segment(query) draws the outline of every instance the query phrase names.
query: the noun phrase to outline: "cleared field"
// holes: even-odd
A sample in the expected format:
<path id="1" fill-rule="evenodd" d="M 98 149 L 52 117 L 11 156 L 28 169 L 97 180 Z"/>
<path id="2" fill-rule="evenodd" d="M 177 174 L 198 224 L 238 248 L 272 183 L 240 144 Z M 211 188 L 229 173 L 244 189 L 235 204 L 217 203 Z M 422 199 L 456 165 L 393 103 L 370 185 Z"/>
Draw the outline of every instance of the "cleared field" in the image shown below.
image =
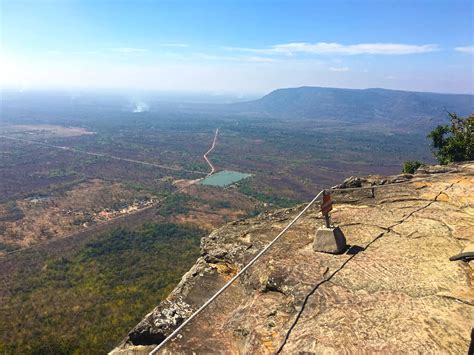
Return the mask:
<path id="1" fill-rule="evenodd" d="M 67 127 L 59 125 L 41 124 L 31 124 L 29 125 L 12 125 L 4 127 L 4 131 L 10 133 L 18 133 L 29 136 L 36 136 L 40 135 L 45 136 L 68 137 L 74 137 L 78 136 L 95 134 L 96 133 L 81 127 Z"/>
<path id="2" fill-rule="evenodd" d="M 225 187 L 230 185 L 241 180 L 252 176 L 252 174 L 242 173 L 234 171 L 229 171 L 225 170 L 218 173 L 212 175 L 208 177 L 201 181 L 202 185 Z"/>

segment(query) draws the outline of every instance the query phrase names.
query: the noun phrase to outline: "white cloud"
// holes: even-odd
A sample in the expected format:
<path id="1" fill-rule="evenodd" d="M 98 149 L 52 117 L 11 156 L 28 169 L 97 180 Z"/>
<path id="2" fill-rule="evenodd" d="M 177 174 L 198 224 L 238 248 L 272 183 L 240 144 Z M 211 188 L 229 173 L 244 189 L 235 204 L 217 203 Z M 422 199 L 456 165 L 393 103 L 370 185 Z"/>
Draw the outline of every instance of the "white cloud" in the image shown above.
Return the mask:
<path id="1" fill-rule="evenodd" d="M 273 58 L 264 57 L 260 56 L 228 56 L 214 55 L 203 53 L 194 53 L 194 55 L 201 59 L 207 60 L 220 61 L 244 62 L 265 63 L 272 63 L 277 61 Z"/>
<path id="2" fill-rule="evenodd" d="M 189 45 L 184 43 L 163 43 L 165 44 L 161 44 L 161 46 L 168 47 L 177 47 L 182 48 L 189 47 Z"/>
<path id="3" fill-rule="evenodd" d="M 141 55 L 127 54 L 112 56 L 82 57 L 77 55 L 61 56 L 46 55 L 33 58 L 4 51 L 0 55 L 0 87 L 21 88 L 106 88 L 147 90 L 177 90 L 258 92 L 263 93 L 281 87 L 318 86 L 363 88 L 372 87 L 386 87 L 396 89 L 408 89 L 418 91 L 433 91 L 467 93 L 473 93 L 473 76 L 468 67 L 470 56 L 462 56 L 460 65 L 447 68 L 445 64 L 438 66 L 426 65 L 425 61 L 415 61 L 412 66 L 400 66 L 397 61 L 386 63 L 373 60 L 359 60 L 342 56 L 296 56 L 289 59 L 283 55 L 264 55 L 259 53 L 245 52 L 210 53 L 199 55 L 195 52 L 187 54 L 183 60 L 177 60 L 173 57 L 157 57 L 153 62 L 141 60 Z M 329 68 L 341 68 L 350 67 L 347 72 L 334 72 Z M 110 48 L 102 48 L 98 53 L 111 52 Z M 136 60 L 122 60 L 124 56 L 129 56 Z"/>
<path id="4" fill-rule="evenodd" d="M 464 46 L 462 47 L 456 47 L 455 50 L 459 52 L 468 53 L 474 54 L 474 46 Z"/>
<path id="5" fill-rule="evenodd" d="M 89 50 L 86 50 L 82 51 L 75 51 L 71 53 L 76 54 L 91 55 L 98 54 L 98 52 L 96 51 Z"/>
<path id="6" fill-rule="evenodd" d="M 391 55 L 401 55 L 432 52 L 438 50 L 437 45 L 432 44 L 416 45 L 393 43 L 367 43 L 347 45 L 336 43 L 328 43 L 324 42 L 312 43 L 299 42 L 295 43 L 277 44 L 270 47 L 261 49 L 255 48 L 227 47 L 223 48 L 227 50 L 238 51 L 243 51 L 263 54 L 284 55 L 292 56 L 298 53 L 317 54 L 330 54 L 353 55 L 368 54 Z"/>
<path id="7" fill-rule="evenodd" d="M 329 70 L 335 72 L 347 72 L 351 69 L 348 67 L 330 67 Z"/>
<path id="8" fill-rule="evenodd" d="M 111 51 L 123 53 L 137 53 L 148 52 L 148 49 L 139 48 L 121 47 L 119 48 L 110 48 Z"/>
<path id="9" fill-rule="evenodd" d="M 275 59 L 266 57 L 256 56 L 247 56 L 243 57 L 240 57 L 239 61 L 240 60 L 241 60 L 249 62 L 268 63 L 271 63 L 276 61 Z"/>

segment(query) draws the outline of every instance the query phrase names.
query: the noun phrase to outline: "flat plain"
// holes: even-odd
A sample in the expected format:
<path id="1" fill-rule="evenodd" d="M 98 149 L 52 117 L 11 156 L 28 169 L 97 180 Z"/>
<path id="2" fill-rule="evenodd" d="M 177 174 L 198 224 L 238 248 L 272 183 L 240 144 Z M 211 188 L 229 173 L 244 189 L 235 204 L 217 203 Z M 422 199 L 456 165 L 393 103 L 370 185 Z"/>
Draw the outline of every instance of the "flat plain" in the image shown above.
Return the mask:
<path id="1" fill-rule="evenodd" d="M 4 286 L 0 294 L 0 318 L 6 320 L 0 326 L 0 353 L 15 353 L 22 349 L 27 353 L 44 352 L 105 352 L 113 348 L 138 321 L 167 295 L 199 255 L 199 238 L 228 222 L 257 215 L 263 211 L 292 206 L 312 198 L 321 188 L 333 186 L 352 175 L 399 173 L 404 160 L 415 159 L 432 162 L 425 130 L 380 129 L 383 122 L 371 129 L 359 122 L 331 118 L 314 120 L 303 117 L 271 117 L 253 112 L 240 113 L 225 106 L 187 105 L 158 105 L 158 109 L 137 113 L 127 111 L 116 102 L 93 106 L 87 104 L 70 106 L 58 99 L 59 105 L 31 104 L 25 99 L 22 106 L 14 100 L 3 105 L 0 129 L 0 279 Z M 208 156 L 217 172 L 232 171 L 244 174 L 245 179 L 220 187 L 198 183 L 209 173 L 209 166 L 203 156 L 211 147 L 217 127 L 219 132 L 216 146 Z M 122 265 L 121 261 L 125 251 L 132 262 Z"/>

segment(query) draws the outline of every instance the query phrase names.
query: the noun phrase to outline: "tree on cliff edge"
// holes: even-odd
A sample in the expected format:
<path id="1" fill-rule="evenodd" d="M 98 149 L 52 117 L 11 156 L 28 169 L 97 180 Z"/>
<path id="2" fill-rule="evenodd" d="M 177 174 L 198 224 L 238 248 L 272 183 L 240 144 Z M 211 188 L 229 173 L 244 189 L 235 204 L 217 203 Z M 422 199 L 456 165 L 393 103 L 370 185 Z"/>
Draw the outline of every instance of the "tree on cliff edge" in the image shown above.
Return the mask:
<path id="1" fill-rule="evenodd" d="M 433 152 L 440 164 L 447 164 L 451 162 L 457 162 L 461 161 L 474 160 L 474 140 L 473 136 L 474 124 L 474 115 L 464 118 L 458 116 L 454 113 L 448 113 L 451 121 L 451 125 L 438 125 L 427 137 L 432 140 Z"/>

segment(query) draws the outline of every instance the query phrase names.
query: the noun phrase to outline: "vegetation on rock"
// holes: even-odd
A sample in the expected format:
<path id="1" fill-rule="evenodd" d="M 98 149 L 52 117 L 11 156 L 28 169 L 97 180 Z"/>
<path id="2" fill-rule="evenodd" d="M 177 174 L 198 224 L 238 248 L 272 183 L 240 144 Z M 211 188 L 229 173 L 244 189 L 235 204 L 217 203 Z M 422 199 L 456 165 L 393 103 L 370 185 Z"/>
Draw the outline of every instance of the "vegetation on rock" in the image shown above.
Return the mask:
<path id="1" fill-rule="evenodd" d="M 432 141 L 433 152 L 436 157 L 441 164 L 447 164 L 451 162 L 456 162 L 474 160 L 474 141 L 473 137 L 474 123 L 474 115 L 464 118 L 460 117 L 455 113 L 448 113 L 451 121 L 451 125 L 438 125 L 428 136 Z"/>
<path id="2" fill-rule="evenodd" d="M 415 160 L 411 161 L 405 161 L 403 164 L 402 172 L 405 173 L 410 174 L 414 174 L 418 168 L 422 165 L 424 165 L 420 162 Z"/>

